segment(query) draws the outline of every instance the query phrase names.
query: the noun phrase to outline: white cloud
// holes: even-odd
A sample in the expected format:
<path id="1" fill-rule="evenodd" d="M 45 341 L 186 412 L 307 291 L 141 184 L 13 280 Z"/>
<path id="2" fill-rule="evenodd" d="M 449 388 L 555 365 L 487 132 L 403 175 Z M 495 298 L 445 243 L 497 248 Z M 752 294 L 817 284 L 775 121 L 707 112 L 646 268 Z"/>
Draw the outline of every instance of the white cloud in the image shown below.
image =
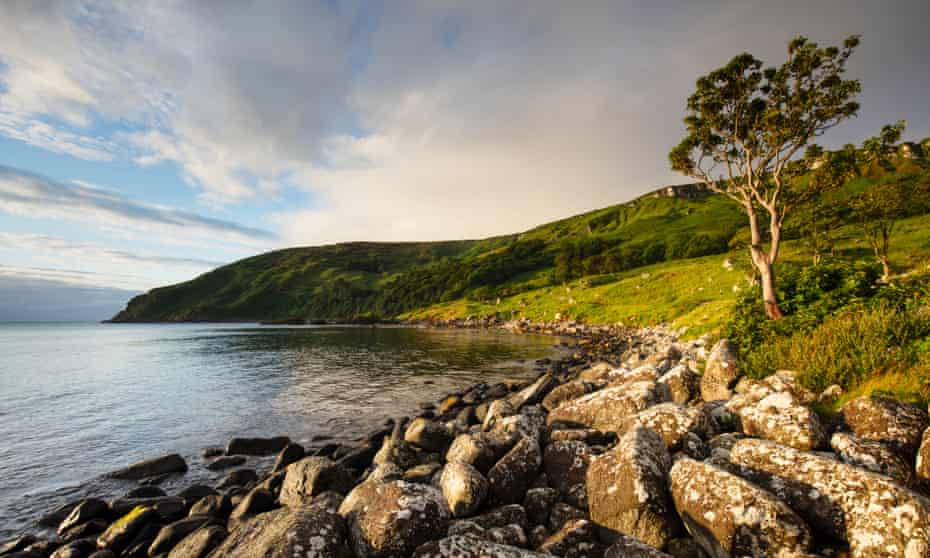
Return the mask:
<path id="1" fill-rule="evenodd" d="M 293 207 L 276 215 L 290 243 L 392 239 L 454 238 L 516 231 L 550 219 L 624 200 L 664 182 L 682 180 L 670 172 L 664 155 L 681 136 L 684 101 L 696 77 L 745 49 L 770 61 L 781 59 L 787 39 L 801 32 L 823 42 L 837 42 L 850 33 L 866 33 L 854 72 L 866 80 L 864 117 L 838 131 L 837 142 L 860 139 L 885 122 L 905 118 L 916 124 L 911 133 L 927 135 L 928 36 L 921 27 L 930 15 L 930 4 L 919 0 L 899 2 L 892 11 L 875 2 L 835 0 L 816 3 L 719 0 L 711 3 L 598 1 L 575 3 L 559 1 L 457 3 L 411 0 L 387 3 L 382 10 L 367 2 L 306 2 L 302 0 L 237 4 L 155 0 L 131 2 L 11 0 L 0 12 L 0 133 L 46 148 L 93 160 L 130 158 L 143 168 L 167 162 L 177 164 L 184 178 L 212 204 L 247 203 L 299 187 L 311 193 L 313 208 Z M 99 120 L 128 124 L 123 131 L 100 139 L 94 135 Z"/>
<path id="2" fill-rule="evenodd" d="M 276 238 L 275 233 L 174 208 L 131 200 L 118 192 L 86 184 L 62 183 L 17 169 L 0 165 L 0 211 L 32 218 L 54 218 L 112 228 L 123 228 L 142 233 L 157 233 L 181 239 L 197 238 L 212 243 L 231 243 L 255 247 L 268 247 Z"/>

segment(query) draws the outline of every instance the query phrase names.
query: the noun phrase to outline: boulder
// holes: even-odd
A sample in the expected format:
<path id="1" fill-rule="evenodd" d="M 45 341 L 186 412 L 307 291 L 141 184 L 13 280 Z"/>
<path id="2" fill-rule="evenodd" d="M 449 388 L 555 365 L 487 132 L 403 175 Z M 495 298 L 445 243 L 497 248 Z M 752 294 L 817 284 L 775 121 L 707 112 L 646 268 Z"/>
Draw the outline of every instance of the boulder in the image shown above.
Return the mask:
<path id="1" fill-rule="evenodd" d="M 148 556 L 154 556 L 169 552 L 177 544 L 191 533 L 203 526 L 211 519 L 207 516 L 194 516 L 174 522 L 161 528 L 156 537 L 148 549 Z"/>
<path id="2" fill-rule="evenodd" d="M 227 489 L 233 487 L 245 487 L 258 481 L 258 476 L 255 470 L 251 469 L 235 469 L 226 474 L 225 478 L 216 486 L 220 490 Z"/>
<path id="3" fill-rule="evenodd" d="M 231 439 L 227 446 L 225 453 L 228 455 L 250 455 L 255 456 L 272 455 L 277 453 L 284 449 L 291 441 L 288 437 L 284 436 L 269 438 L 252 438 L 238 437 Z"/>
<path id="4" fill-rule="evenodd" d="M 543 468 L 552 487 L 558 491 L 564 501 L 576 507 L 583 509 L 588 509 L 586 482 L 587 471 L 593 456 L 588 446 L 582 442 L 574 441 L 552 442 L 546 448 L 543 457 Z"/>
<path id="5" fill-rule="evenodd" d="M 551 509 L 559 500 L 560 494 L 555 488 L 542 487 L 538 488 L 530 488 L 527 492 L 523 504 L 529 522 L 534 525 L 546 525 L 548 521 Z"/>
<path id="6" fill-rule="evenodd" d="M 490 541 L 499 544 L 517 547 L 525 547 L 527 544 L 527 537 L 522 527 L 517 524 L 509 524 L 504 526 L 488 529 L 485 534 L 485 538 Z"/>
<path id="7" fill-rule="evenodd" d="M 83 539 L 75 540 L 67 543 L 57 549 L 52 553 L 50 558 L 86 558 L 96 550 L 96 540 L 85 538 Z"/>
<path id="8" fill-rule="evenodd" d="M 187 464 L 181 456 L 177 454 L 171 454 L 160 457 L 141 461 L 117 471 L 112 472 L 108 476 L 115 479 L 132 480 L 136 480 L 168 474 L 175 473 L 185 473 L 188 469 Z"/>
<path id="9" fill-rule="evenodd" d="M 486 478 L 474 467 L 465 463 L 451 462 L 444 467 L 439 481 L 441 490 L 451 512 L 454 517 L 466 517 L 474 514 L 486 498 L 489 484 Z"/>
<path id="10" fill-rule="evenodd" d="M 563 502 L 557 502 L 550 511 L 547 526 L 551 532 L 557 532 L 568 522 L 578 519 L 588 519 L 588 515 L 584 511 Z"/>
<path id="11" fill-rule="evenodd" d="M 485 430 L 489 430 L 495 423 L 497 421 L 506 417 L 516 414 L 516 411 L 511 403 L 505 399 L 498 399 L 493 401 L 488 405 L 487 410 L 482 421 L 482 428 Z"/>
<path id="12" fill-rule="evenodd" d="M 456 535 L 423 545 L 413 553 L 412 558 L 544 558 L 549 555 L 539 553 L 511 546 L 503 545 L 484 540 L 472 536 Z"/>
<path id="13" fill-rule="evenodd" d="M 298 461 L 303 458 L 306 454 L 304 447 L 299 444 L 293 443 L 289 443 L 279 452 L 273 465 L 272 472 L 284 471 L 287 466 Z"/>
<path id="14" fill-rule="evenodd" d="M 166 558 L 206 558 L 216 547 L 220 545 L 227 535 L 226 529 L 221 526 L 215 525 L 211 525 L 200 528 L 183 539 L 173 547 Z"/>
<path id="15" fill-rule="evenodd" d="M 639 540 L 624 534 L 619 534 L 616 541 L 608 548 L 604 554 L 604 558 L 675 558 Z"/>
<path id="16" fill-rule="evenodd" d="M 644 381 L 655 382 L 659 379 L 659 374 L 657 368 L 651 365 L 644 365 L 633 369 L 619 368 L 610 371 L 603 378 L 609 386 L 621 386 L 625 384 Z"/>
<path id="17" fill-rule="evenodd" d="M 409 443 L 423 450 L 433 452 L 444 452 L 448 447 L 452 440 L 451 432 L 443 424 L 422 418 L 417 418 L 411 422 L 405 433 L 404 440 Z"/>
<path id="18" fill-rule="evenodd" d="M 786 505 L 771 494 L 744 479 L 714 466 L 683 457 L 670 470 L 670 483 L 675 505 L 688 531 L 712 558 L 727 558 L 731 556 L 772 557 L 790 557 L 806 555 L 811 543 L 811 533 L 804 521 Z"/>
<path id="19" fill-rule="evenodd" d="M 638 425 L 652 430 L 659 434 L 670 451 L 678 451 L 682 447 L 684 440 L 690 432 L 702 437 L 706 436 L 711 427 L 704 409 L 699 406 L 686 406 L 674 403 L 662 403 L 643 410 L 629 419 L 628 429 Z"/>
<path id="20" fill-rule="evenodd" d="M 490 502 L 497 504 L 512 504 L 522 502 L 529 486 L 539 471 L 542 461 L 542 457 L 538 441 L 531 438 L 524 437 L 514 447 L 491 468 L 488 474 Z"/>
<path id="21" fill-rule="evenodd" d="M 437 472 L 443 468 L 442 465 L 436 462 L 428 462 L 409 469 L 402 474 L 401 478 L 409 482 L 426 483 L 430 483 Z"/>
<path id="22" fill-rule="evenodd" d="M 190 507 L 205 496 L 219 494 L 216 490 L 209 486 L 196 484 L 188 487 L 178 493 L 177 496 L 183 499 L 187 507 Z"/>
<path id="23" fill-rule="evenodd" d="M 731 462 L 743 469 L 752 480 L 771 490 L 819 530 L 835 538 L 849 542 L 853 558 L 869 558 L 884 556 L 924 556 L 930 553 L 930 501 L 899 485 L 889 478 L 821 455 L 803 452 L 765 440 L 745 439 L 735 443 L 730 453 Z"/>
<path id="24" fill-rule="evenodd" d="M 576 380 L 555 387 L 542 401 L 542 405 L 546 410 L 551 411 L 564 403 L 593 392 L 601 388 L 602 384 L 580 380 Z"/>
<path id="25" fill-rule="evenodd" d="M 231 513 L 229 519 L 232 521 L 237 521 L 259 514 L 272 510 L 275 506 L 275 496 L 268 489 L 261 487 L 256 487 L 247 494 L 236 506 Z"/>
<path id="26" fill-rule="evenodd" d="M 507 399 L 515 410 L 518 410 L 525 405 L 531 405 L 539 403 L 560 383 L 552 374 L 547 373 L 542 375 L 530 385 L 510 395 Z"/>
<path id="27" fill-rule="evenodd" d="M 511 524 L 517 524 L 525 529 L 528 528 L 528 520 L 525 509 L 520 505 L 514 504 L 501 506 L 477 516 L 471 518 L 468 520 L 484 529 L 488 529 L 505 526 Z"/>
<path id="28" fill-rule="evenodd" d="M 352 554 L 347 544 L 347 531 L 344 520 L 324 503 L 316 501 L 297 507 L 287 507 L 261 514 L 245 521 L 227 537 L 212 555 L 227 558 L 289 558 L 299 556 L 327 558 L 351 558 Z"/>
<path id="29" fill-rule="evenodd" d="M 61 534 L 74 527 L 94 519 L 105 518 L 109 515 L 110 510 L 109 505 L 105 501 L 95 498 L 89 498 L 80 502 L 58 526 L 58 533 Z"/>
<path id="30" fill-rule="evenodd" d="M 490 444 L 486 442 L 482 435 L 462 434 L 455 438 L 445 455 L 447 461 L 451 463 L 456 462 L 468 464 L 473 466 L 484 474 L 494 465 L 496 456 L 494 451 Z"/>
<path id="31" fill-rule="evenodd" d="M 0 545 L 0 556 L 5 556 L 10 554 L 23 552 L 26 548 L 39 541 L 34 535 L 26 534 L 4 543 Z"/>
<path id="32" fill-rule="evenodd" d="M 227 518 L 232 510 L 232 503 L 228 495 L 222 494 L 213 494 L 205 496 L 196 502 L 190 509 L 189 516 L 205 515 L 223 519 Z"/>
<path id="33" fill-rule="evenodd" d="M 598 430 L 587 428 L 575 428 L 563 429 L 557 425 L 553 425 L 553 427 L 549 432 L 548 439 L 549 443 L 567 441 L 577 441 L 582 442 L 590 446 L 595 446 L 599 445 L 603 446 L 612 444 L 616 441 L 617 437 L 615 433 L 605 433 Z"/>
<path id="34" fill-rule="evenodd" d="M 349 539 L 357 557 L 385 557 L 409 554 L 426 542 L 438 539 L 445 535 L 448 521 L 451 515 L 441 492 L 431 486 L 400 481 L 386 483 L 365 482 L 355 487 L 344 500 L 338 510 L 341 516 L 346 519 L 349 529 Z"/>
<path id="35" fill-rule="evenodd" d="M 303 458 L 287 467 L 279 498 L 282 505 L 293 506 L 301 504 L 306 499 L 327 491 L 334 491 L 340 493 L 347 493 L 354 485 L 353 479 L 342 465 L 328 458 L 311 456 Z"/>
<path id="36" fill-rule="evenodd" d="M 739 412 L 744 433 L 749 436 L 765 438 L 803 451 L 818 449 L 826 446 L 827 440 L 826 432 L 817 414 L 808 407 L 798 404 L 789 392 L 778 392 L 767 396 L 757 403 L 745 406 Z"/>
<path id="37" fill-rule="evenodd" d="M 686 404 L 700 395 L 700 390 L 701 376 L 696 373 L 688 367 L 684 365 L 677 365 L 664 374 L 659 378 L 658 382 L 666 386 L 672 402 L 679 404 Z"/>
<path id="38" fill-rule="evenodd" d="M 724 339 L 715 344 L 706 362 L 705 369 L 701 379 L 700 387 L 701 395 L 704 401 L 727 400 L 732 396 L 734 387 L 741 375 L 738 359 L 738 349 L 735 344 L 728 340 Z"/>
<path id="39" fill-rule="evenodd" d="M 72 527 L 59 534 L 62 541 L 68 543 L 82 539 L 91 538 L 96 539 L 97 536 L 108 528 L 110 524 L 109 519 L 100 518 L 96 518 Z"/>
<path id="40" fill-rule="evenodd" d="M 856 398 L 844 404 L 840 411 L 840 419 L 843 426 L 861 438 L 878 441 L 884 443 L 897 452 L 905 459 L 909 461 L 913 460 L 921 443 L 922 435 L 928 426 L 927 413 L 921 408 L 889 398 L 871 396 Z"/>
<path id="41" fill-rule="evenodd" d="M 580 372 L 579 373 L 577 379 L 584 381 L 595 382 L 603 382 L 606 376 L 614 367 L 608 363 L 604 362 L 599 362 Z"/>
<path id="42" fill-rule="evenodd" d="M 128 513 L 110 525 L 97 539 L 97 544 L 100 549 L 110 549 L 118 554 L 124 550 L 138 533 L 147 525 L 158 520 L 158 515 L 153 507 L 138 506 Z"/>
<path id="43" fill-rule="evenodd" d="M 650 406 L 663 402 L 665 393 L 655 382 L 643 381 L 604 389 L 568 402 L 554 409 L 547 418 L 550 425 L 557 421 L 595 429 L 607 432 L 622 432 L 630 417 Z"/>
<path id="44" fill-rule="evenodd" d="M 564 523 L 561 529 L 546 539 L 538 549 L 542 552 L 565 558 L 592 558 L 602 556 L 606 548 L 598 539 L 598 526 L 584 518 Z"/>
<path id="45" fill-rule="evenodd" d="M 837 432 L 831 437 L 830 446 L 843 462 L 885 475 L 906 486 L 912 485 L 914 474 L 909 464 L 905 461 L 895 452 L 880 442 L 860 438 L 852 434 L 843 432 Z"/>
<path id="46" fill-rule="evenodd" d="M 167 495 L 163 489 L 157 486 L 143 485 L 135 488 L 126 493 L 125 498 L 145 498 L 162 497 Z"/>
<path id="47" fill-rule="evenodd" d="M 679 534 L 681 527 L 670 497 L 667 482 L 667 475 L 672 465 L 671 458 L 664 441 L 656 432 L 638 425 L 624 435 L 612 450 L 593 459 L 587 471 L 587 490 L 590 515 L 592 520 L 608 529 L 629 535 L 656 547 L 663 547 L 667 541 Z"/>

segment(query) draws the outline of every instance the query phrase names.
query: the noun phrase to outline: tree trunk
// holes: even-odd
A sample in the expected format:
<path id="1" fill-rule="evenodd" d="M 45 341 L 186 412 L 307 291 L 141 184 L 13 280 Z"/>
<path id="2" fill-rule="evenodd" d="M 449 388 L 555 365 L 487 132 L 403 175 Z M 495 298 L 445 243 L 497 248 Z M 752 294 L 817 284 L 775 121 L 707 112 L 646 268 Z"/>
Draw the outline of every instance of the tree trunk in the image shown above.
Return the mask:
<path id="1" fill-rule="evenodd" d="M 888 257 L 884 255 L 880 255 L 879 259 L 882 265 L 883 271 L 882 281 L 887 282 L 890 278 L 891 274 L 891 270 L 890 263 Z"/>
<path id="2" fill-rule="evenodd" d="M 778 305 L 777 297 L 775 289 L 775 277 L 772 260 L 764 250 L 762 244 L 762 236 L 759 227 L 758 217 L 753 207 L 746 207 L 750 223 L 751 239 L 750 251 L 751 261 L 758 271 L 760 276 L 763 293 L 763 301 L 767 316 L 775 321 L 782 318 L 783 314 Z M 773 229 L 773 247 L 772 254 L 777 255 L 778 248 L 777 243 L 778 239 L 777 235 L 779 231 Z"/>

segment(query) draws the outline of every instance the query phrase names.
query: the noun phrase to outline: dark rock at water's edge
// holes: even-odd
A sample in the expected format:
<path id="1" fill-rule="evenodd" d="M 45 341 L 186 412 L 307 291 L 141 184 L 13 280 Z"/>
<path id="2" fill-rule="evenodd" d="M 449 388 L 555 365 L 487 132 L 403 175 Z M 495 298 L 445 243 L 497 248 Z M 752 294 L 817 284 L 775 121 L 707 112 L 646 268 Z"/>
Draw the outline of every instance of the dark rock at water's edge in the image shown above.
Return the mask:
<path id="1" fill-rule="evenodd" d="M 61 529 L 59 537 L 34 533 L 3 545 L 0 555 L 48 558 L 126 557 L 203 558 L 300 555 L 342 558 L 434 557 L 693 558 L 759 557 L 788 558 L 878 557 L 930 558 L 930 501 L 925 496 L 930 475 L 930 422 L 924 409 L 872 396 L 848 401 L 834 421 L 821 421 L 808 405 L 824 396 L 804 390 L 792 372 L 782 371 L 762 380 L 743 378 L 732 348 L 725 340 L 709 351 L 702 340 L 684 341 L 663 327 L 639 330 L 522 322 L 509 328 L 577 337 L 566 356 L 541 362 L 535 380 L 477 384 L 424 405 L 421 414 L 393 419 L 355 445 L 298 446 L 286 438 L 236 438 L 229 443 L 227 455 L 278 455 L 274 461 L 248 458 L 253 469 L 234 469 L 216 487 L 192 486 L 172 496 L 150 486 L 110 502 L 90 498 L 47 515 L 44 524 Z M 126 468 L 158 475 L 167 473 L 159 458 Z M 210 453 L 222 463 L 241 463 Z"/>
<path id="2" fill-rule="evenodd" d="M 189 470 L 185 461 L 179 454 L 171 454 L 160 457 L 141 461 L 127 467 L 111 473 L 108 476 L 115 479 L 134 480 L 174 473 L 183 473 Z"/>

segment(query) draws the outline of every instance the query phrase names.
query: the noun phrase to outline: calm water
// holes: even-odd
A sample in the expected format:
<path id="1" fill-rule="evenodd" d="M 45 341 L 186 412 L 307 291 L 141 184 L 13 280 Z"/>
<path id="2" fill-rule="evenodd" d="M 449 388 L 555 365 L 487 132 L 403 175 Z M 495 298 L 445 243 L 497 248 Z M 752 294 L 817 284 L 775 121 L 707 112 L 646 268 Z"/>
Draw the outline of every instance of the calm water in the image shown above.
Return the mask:
<path id="1" fill-rule="evenodd" d="M 415 412 L 418 403 L 475 382 L 530 375 L 532 360 L 553 354 L 553 338 L 472 331 L 440 331 L 409 328 L 327 327 L 270 328 L 257 326 L 216 325 L 0 324 L 0 540 L 27 527 L 37 516 L 55 506 L 88 493 L 120 494 L 135 485 L 100 481 L 98 476 L 140 459 L 177 451 L 186 457 L 192 470 L 181 480 L 162 485 L 168 490 L 197 481 L 214 482 L 218 476 L 205 470 L 200 454 L 204 447 L 223 444 L 235 435 L 287 435 L 303 444 L 320 434 L 351 440 L 380 424 L 385 417 Z"/>

